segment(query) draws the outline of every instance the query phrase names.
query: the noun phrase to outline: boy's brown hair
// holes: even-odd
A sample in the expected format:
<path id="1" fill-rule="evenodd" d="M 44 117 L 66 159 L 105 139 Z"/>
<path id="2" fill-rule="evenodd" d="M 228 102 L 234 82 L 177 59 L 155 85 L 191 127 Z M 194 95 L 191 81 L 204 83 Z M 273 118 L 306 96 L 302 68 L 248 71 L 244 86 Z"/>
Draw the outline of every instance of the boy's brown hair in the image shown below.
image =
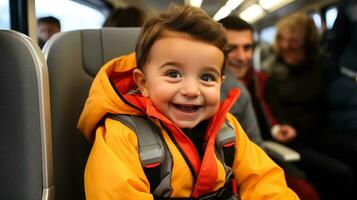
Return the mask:
<path id="1" fill-rule="evenodd" d="M 195 39 L 203 41 L 213 45 L 220 49 L 224 54 L 224 62 L 222 68 L 222 73 L 224 70 L 227 54 L 229 48 L 227 43 L 226 34 L 221 24 L 217 23 L 202 10 L 194 7 L 182 5 L 181 6 L 175 5 L 171 5 L 168 11 L 156 17 L 154 17 L 146 21 L 139 36 L 135 51 L 136 51 L 136 59 L 138 68 L 141 70 L 148 60 L 150 50 L 155 41 L 164 36 L 165 31 L 173 31 L 187 34 L 191 36 Z"/>

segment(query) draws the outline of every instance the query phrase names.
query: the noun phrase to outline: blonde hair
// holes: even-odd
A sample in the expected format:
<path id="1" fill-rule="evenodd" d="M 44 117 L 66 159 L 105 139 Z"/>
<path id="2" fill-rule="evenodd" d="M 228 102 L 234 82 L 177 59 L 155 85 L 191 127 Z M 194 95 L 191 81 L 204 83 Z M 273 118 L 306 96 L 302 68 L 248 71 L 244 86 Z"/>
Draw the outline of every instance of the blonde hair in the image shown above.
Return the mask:
<path id="1" fill-rule="evenodd" d="M 278 46 L 280 34 L 284 31 L 288 30 L 292 32 L 300 31 L 303 35 L 303 47 L 307 56 L 311 55 L 311 53 L 316 51 L 319 47 L 319 34 L 314 22 L 308 14 L 299 12 L 285 17 L 279 20 L 276 26 L 277 30 L 274 43 L 274 48 L 279 54 L 279 50 Z"/>

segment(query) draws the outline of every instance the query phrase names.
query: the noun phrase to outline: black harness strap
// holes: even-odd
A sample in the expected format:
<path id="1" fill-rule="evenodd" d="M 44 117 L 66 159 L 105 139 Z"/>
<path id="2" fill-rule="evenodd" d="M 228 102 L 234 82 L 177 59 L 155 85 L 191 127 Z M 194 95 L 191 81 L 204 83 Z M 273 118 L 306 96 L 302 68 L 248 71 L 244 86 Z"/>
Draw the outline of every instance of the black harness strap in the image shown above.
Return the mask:
<path id="1" fill-rule="evenodd" d="M 118 121 L 125 125 L 135 132 L 138 138 L 138 149 L 141 162 L 144 172 L 150 183 L 150 191 L 152 194 L 161 182 L 161 178 L 160 174 L 163 161 L 165 157 L 164 153 L 165 149 L 164 145 L 162 144 L 162 140 L 157 133 L 161 130 L 151 121 L 142 116 L 122 115 L 109 115 L 110 118 Z"/>
<path id="2" fill-rule="evenodd" d="M 235 139 L 236 139 L 234 130 L 229 123 L 226 120 L 220 129 L 216 139 L 216 144 L 215 144 L 218 151 L 222 150 L 222 151 L 218 153 L 218 157 L 223 158 L 223 161 L 227 166 L 231 168 L 233 165 L 235 149 Z M 219 154 L 223 153 L 223 155 Z"/>

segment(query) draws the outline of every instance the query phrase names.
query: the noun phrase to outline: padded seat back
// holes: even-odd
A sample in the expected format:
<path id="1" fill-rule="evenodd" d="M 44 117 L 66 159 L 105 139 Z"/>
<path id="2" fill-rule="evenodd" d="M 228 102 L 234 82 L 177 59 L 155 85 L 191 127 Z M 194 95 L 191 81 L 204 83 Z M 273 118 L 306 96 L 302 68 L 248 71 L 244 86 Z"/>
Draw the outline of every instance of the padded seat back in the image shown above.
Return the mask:
<path id="1" fill-rule="evenodd" d="M 139 34 L 140 28 L 105 28 L 94 30 L 80 30 L 60 33 L 56 34 L 48 41 L 43 50 L 46 58 L 49 69 L 52 122 L 52 126 L 54 153 L 54 173 L 56 189 L 56 199 L 71 199 L 75 200 L 84 199 L 83 175 L 86 162 L 91 146 L 84 138 L 80 132 L 76 127 L 78 120 L 89 92 L 89 88 L 94 77 L 102 65 L 113 58 L 130 53 L 134 51 L 134 45 Z"/>
<path id="2" fill-rule="evenodd" d="M 54 193 L 52 160 L 51 132 L 49 88 L 47 68 L 43 54 L 37 45 L 27 36 L 17 32 L 9 30 L 0 30 L 0 88 L 1 92 L 0 103 L 0 158 L 1 162 L 0 167 L 0 199 L 7 199 L 26 200 L 24 199 L 43 200 L 54 199 Z"/>

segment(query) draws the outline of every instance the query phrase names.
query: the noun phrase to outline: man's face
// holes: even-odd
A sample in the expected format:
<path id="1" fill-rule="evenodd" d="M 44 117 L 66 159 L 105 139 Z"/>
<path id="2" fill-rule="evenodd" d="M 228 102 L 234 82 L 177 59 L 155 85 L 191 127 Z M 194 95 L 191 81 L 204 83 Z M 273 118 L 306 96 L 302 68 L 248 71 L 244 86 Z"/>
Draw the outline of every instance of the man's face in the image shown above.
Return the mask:
<path id="1" fill-rule="evenodd" d="M 38 26 L 38 35 L 39 39 L 45 42 L 54 34 L 61 31 L 60 30 L 59 28 L 56 24 L 52 23 L 39 23 Z"/>
<path id="2" fill-rule="evenodd" d="M 251 31 L 249 30 L 241 30 L 243 31 L 232 30 L 228 29 L 227 31 L 226 29 L 228 43 L 231 47 L 233 49 L 229 52 L 228 57 L 228 61 L 227 63 L 230 70 L 237 78 L 242 79 L 245 75 L 250 67 L 252 66 L 253 44 L 253 35 Z"/>
<path id="3" fill-rule="evenodd" d="M 222 81 L 222 76 L 221 72 L 224 59 L 223 51 L 212 45 L 195 39 L 185 34 L 174 32 L 169 35 L 159 39 L 153 44 L 150 51 L 148 60 L 142 71 L 138 70 L 134 73 L 134 77 L 143 95 L 149 97 L 156 108 L 173 122 L 180 128 L 193 128 L 199 123 L 212 117 L 219 107 L 220 99 L 220 88 Z"/>

